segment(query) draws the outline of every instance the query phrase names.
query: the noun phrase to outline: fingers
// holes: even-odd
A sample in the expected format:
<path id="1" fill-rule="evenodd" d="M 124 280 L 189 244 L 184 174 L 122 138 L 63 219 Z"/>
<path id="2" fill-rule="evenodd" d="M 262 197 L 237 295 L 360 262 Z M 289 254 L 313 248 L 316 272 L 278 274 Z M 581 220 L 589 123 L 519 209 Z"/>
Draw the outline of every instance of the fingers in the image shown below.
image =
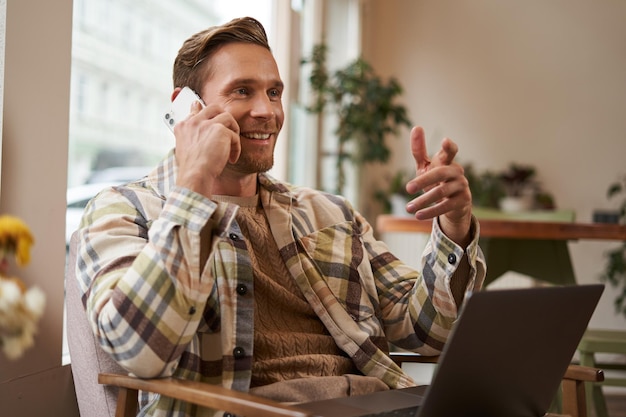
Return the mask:
<path id="1" fill-rule="evenodd" d="M 442 146 L 433 159 L 441 165 L 448 165 L 452 163 L 458 151 L 458 145 L 448 138 L 444 138 L 442 142 Z"/>
<path id="2" fill-rule="evenodd" d="M 424 128 L 417 126 L 412 129 L 410 137 L 411 141 L 411 148 L 412 154 L 416 163 L 416 171 L 419 173 L 429 166 L 432 162 L 438 166 L 451 164 L 455 157 L 458 151 L 458 145 L 449 138 L 444 138 L 442 142 L 441 148 L 435 155 L 432 160 L 428 156 L 425 140 Z"/>
<path id="3" fill-rule="evenodd" d="M 179 168 L 179 175 L 177 179 L 177 184 L 206 195 L 210 197 L 212 190 L 212 181 L 202 181 L 203 178 L 215 179 L 221 174 L 227 163 L 233 164 L 237 162 L 241 153 L 240 132 L 238 124 L 232 115 L 216 105 L 211 105 L 204 108 L 198 104 L 192 104 L 190 117 L 176 124 L 174 131 L 176 138 L 176 157 Z"/>
<path id="4" fill-rule="evenodd" d="M 189 117 L 191 117 L 197 114 L 201 111 L 203 107 L 201 103 L 198 101 L 194 101 L 191 105 Z"/>
<path id="5" fill-rule="evenodd" d="M 223 126 L 230 131 L 226 133 L 230 139 L 230 150 L 228 158 L 228 162 L 232 164 L 236 163 L 239 158 L 241 151 L 241 144 L 239 136 L 240 132 L 239 125 L 230 113 L 220 111 L 219 113 L 215 114 L 215 111 L 212 110 L 207 112 L 206 117 L 208 117 L 212 124 L 218 124 Z M 202 114 L 199 116 L 202 117 L 206 115 Z"/>
<path id="6" fill-rule="evenodd" d="M 240 129 L 238 124 L 231 114 L 226 112 L 223 112 L 207 118 L 202 113 L 198 116 L 205 120 L 209 120 L 212 124 L 217 123 L 222 125 L 233 132 L 238 138 L 240 133 Z"/>
<path id="7" fill-rule="evenodd" d="M 416 173 L 419 174 L 427 169 L 431 162 L 428 156 L 425 141 L 425 135 L 422 127 L 416 125 L 411 131 L 410 135 L 411 149 L 412 154 L 415 161 L 416 167 Z"/>
<path id="8" fill-rule="evenodd" d="M 231 135 L 231 141 L 230 152 L 228 160 L 229 163 L 234 164 L 238 161 L 241 153 L 241 143 L 239 135 L 239 129 L 237 124 L 237 130 L 235 135 Z"/>
<path id="9" fill-rule="evenodd" d="M 416 177 L 407 183 L 407 192 L 416 193 L 423 189 L 422 194 L 407 205 L 408 212 L 416 213 L 417 218 L 431 218 L 461 209 L 471 202 L 471 195 L 461 166 L 454 161 L 458 151 L 458 145 L 449 138 L 444 138 L 438 152 L 430 159 L 426 147 L 424 129 L 416 125 L 411 132 L 411 150 L 416 166 Z"/>
<path id="10" fill-rule="evenodd" d="M 219 123 L 228 129 L 233 133 L 229 135 L 230 139 L 230 150 L 228 158 L 228 162 L 232 164 L 237 162 L 241 153 L 241 144 L 239 136 L 240 132 L 240 127 L 234 118 L 230 113 L 222 111 L 221 107 L 215 106 L 208 106 L 202 111 L 205 112 L 199 116 L 209 118 L 214 123 Z"/>
<path id="11" fill-rule="evenodd" d="M 432 170 L 420 177 L 416 179 L 418 186 L 424 185 L 425 192 L 410 202 L 407 206 L 408 211 L 416 214 L 416 218 L 423 219 L 432 218 L 457 210 L 461 210 L 471 204 L 471 195 L 466 178 L 464 177 L 461 166 L 454 164 L 449 166 L 441 167 Z"/>
<path id="12" fill-rule="evenodd" d="M 188 118 L 177 124 L 174 129 L 176 134 L 182 136 L 186 135 L 185 131 L 191 131 L 194 136 L 198 134 L 202 136 L 216 134 L 209 131 L 217 132 L 217 135 L 230 140 L 230 151 L 228 155 L 228 162 L 233 163 L 238 161 L 241 151 L 241 144 L 239 139 L 240 129 L 238 124 L 234 118 L 230 113 L 226 112 L 219 106 L 215 105 L 211 105 L 204 107 L 197 101 L 192 104 Z M 224 133 L 219 133 L 220 127 L 226 129 Z"/>
<path id="13" fill-rule="evenodd" d="M 220 123 L 238 135 L 240 134 L 239 126 L 230 113 L 225 112 L 220 106 L 214 105 L 210 105 L 203 107 L 200 102 L 195 101 L 191 106 L 190 116 L 183 122 L 194 123 L 200 123 L 204 120 L 208 120 L 216 123 Z"/>
<path id="14" fill-rule="evenodd" d="M 463 167 L 454 161 L 458 151 L 458 145 L 448 138 L 444 138 L 438 152 L 430 159 L 427 154 L 424 131 L 421 127 L 414 127 L 411 132 L 411 150 L 416 166 L 416 177 L 407 183 L 406 190 L 410 193 L 417 193 L 420 189 L 425 192 L 407 204 L 407 211 L 414 214 L 417 219 L 424 220 L 438 217 L 443 231 L 447 236 L 457 243 L 466 245 L 470 230 L 472 199 L 468 181 L 464 174 Z"/>

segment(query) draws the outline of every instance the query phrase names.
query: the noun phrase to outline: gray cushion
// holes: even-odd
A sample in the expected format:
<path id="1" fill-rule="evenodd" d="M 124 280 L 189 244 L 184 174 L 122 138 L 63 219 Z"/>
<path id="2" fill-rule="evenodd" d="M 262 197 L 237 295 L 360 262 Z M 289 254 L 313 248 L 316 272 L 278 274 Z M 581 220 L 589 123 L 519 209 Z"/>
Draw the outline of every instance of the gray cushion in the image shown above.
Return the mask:
<path id="1" fill-rule="evenodd" d="M 100 347 L 89 325 L 82 301 L 77 279 L 75 275 L 77 234 L 75 232 L 71 239 L 65 284 L 66 289 L 67 335 L 70 354 L 72 371 L 77 399 L 81 417 L 114 417 L 117 398 L 117 388 L 98 384 L 98 374 L 102 372 L 113 373 L 127 373 L 105 352 Z"/>

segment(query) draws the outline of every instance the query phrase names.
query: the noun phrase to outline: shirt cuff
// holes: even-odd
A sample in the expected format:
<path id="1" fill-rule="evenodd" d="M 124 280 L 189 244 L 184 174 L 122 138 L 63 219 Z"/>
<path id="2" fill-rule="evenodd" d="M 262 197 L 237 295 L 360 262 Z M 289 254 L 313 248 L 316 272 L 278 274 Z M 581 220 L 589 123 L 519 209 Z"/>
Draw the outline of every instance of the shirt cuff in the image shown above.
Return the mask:
<path id="1" fill-rule="evenodd" d="M 217 203 L 202 195 L 186 188 L 174 186 L 170 192 L 163 208 L 162 216 L 168 220 L 183 227 L 188 229 L 193 232 L 199 233 L 211 219 L 218 235 L 226 233 L 237 211 L 237 207 L 233 205 L 224 203 Z"/>
<path id="2" fill-rule="evenodd" d="M 447 237 L 441 229 L 437 218 L 433 219 L 433 223 L 431 237 L 431 246 L 436 256 L 436 265 L 437 269 L 443 270 L 446 275 L 451 276 L 456 270 L 464 254 L 467 254 L 468 259 L 470 266 L 474 269 L 476 266 L 476 261 L 479 256 L 480 252 L 478 244 L 480 227 L 476 218 L 472 215 L 470 230 L 470 234 L 471 240 L 465 250 L 459 245 Z"/>

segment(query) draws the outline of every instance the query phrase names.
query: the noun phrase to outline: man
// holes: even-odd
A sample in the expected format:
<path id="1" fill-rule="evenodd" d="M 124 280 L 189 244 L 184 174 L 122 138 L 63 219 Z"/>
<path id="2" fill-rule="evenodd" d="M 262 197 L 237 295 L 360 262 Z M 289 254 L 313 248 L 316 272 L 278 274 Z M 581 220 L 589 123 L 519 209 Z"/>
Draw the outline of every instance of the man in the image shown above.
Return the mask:
<path id="1" fill-rule="evenodd" d="M 371 225 L 342 198 L 280 182 L 264 173 L 272 167 L 274 147 L 284 119 L 281 98 L 284 87 L 261 24 L 248 17 L 196 34 L 184 43 L 174 64 L 174 99 L 184 85 L 197 92 L 206 105 L 194 104 L 190 116 L 175 126 L 176 147 L 146 179 L 103 191 L 88 205 L 81 225 L 77 271 L 88 318 L 103 347 L 122 366 L 139 377 L 173 376 L 213 383 L 283 401 L 303 401 L 414 385 L 413 381 L 387 356 L 388 343 L 427 355 L 439 354 L 455 319 L 465 291 L 480 288 L 486 270 L 477 243 L 479 226 L 471 214 L 471 196 L 461 167 L 455 163 L 456 145 L 447 138 L 431 161 L 427 156 L 422 128 L 414 128 L 410 137 L 418 175 L 408 185 L 409 191 L 427 190 L 407 206 L 419 218 L 434 218 L 431 241 L 424 254 L 423 275 L 399 262 L 380 241 L 374 239 Z M 211 412 L 165 398 L 142 396 L 142 415 L 192 416 Z"/>

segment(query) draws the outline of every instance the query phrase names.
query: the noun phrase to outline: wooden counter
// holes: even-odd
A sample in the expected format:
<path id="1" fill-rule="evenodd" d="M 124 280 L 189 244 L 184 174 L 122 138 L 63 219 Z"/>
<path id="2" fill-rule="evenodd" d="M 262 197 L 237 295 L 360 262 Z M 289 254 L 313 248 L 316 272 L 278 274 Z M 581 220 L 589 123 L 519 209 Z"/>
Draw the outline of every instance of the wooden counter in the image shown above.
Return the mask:
<path id="1" fill-rule="evenodd" d="M 556 284 L 572 284 L 576 282 L 568 245 L 568 241 L 587 240 L 603 240 L 626 241 L 626 226 L 613 224 L 590 224 L 567 221 L 553 221 L 514 219 L 510 220 L 500 219 L 485 219 L 477 215 L 480 225 L 480 246 L 487 260 L 487 274 L 485 284 L 489 283 L 508 271 L 515 271 L 534 278 Z M 414 233 L 431 234 L 432 221 L 420 221 L 413 218 L 388 215 L 382 215 L 377 218 L 376 229 L 382 235 L 394 233 Z"/>
<path id="2" fill-rule="evenodd" d="M 621 240 L 626 241 L 626 225 L 591 223 L 529 221 L 519 220 L 496 220 L 479 218 L 481 237 L 488 237 L 518 239 L 535 239 L 568 240 L 588 239 L 601 240 Z M 382 215 L 377 218 L 376 228 L 379 233 L 394 232 L 406 232 L 431 233 L 432 220 L 420 221 L 410 217 L 401 217 L 389 215 Z"/>

